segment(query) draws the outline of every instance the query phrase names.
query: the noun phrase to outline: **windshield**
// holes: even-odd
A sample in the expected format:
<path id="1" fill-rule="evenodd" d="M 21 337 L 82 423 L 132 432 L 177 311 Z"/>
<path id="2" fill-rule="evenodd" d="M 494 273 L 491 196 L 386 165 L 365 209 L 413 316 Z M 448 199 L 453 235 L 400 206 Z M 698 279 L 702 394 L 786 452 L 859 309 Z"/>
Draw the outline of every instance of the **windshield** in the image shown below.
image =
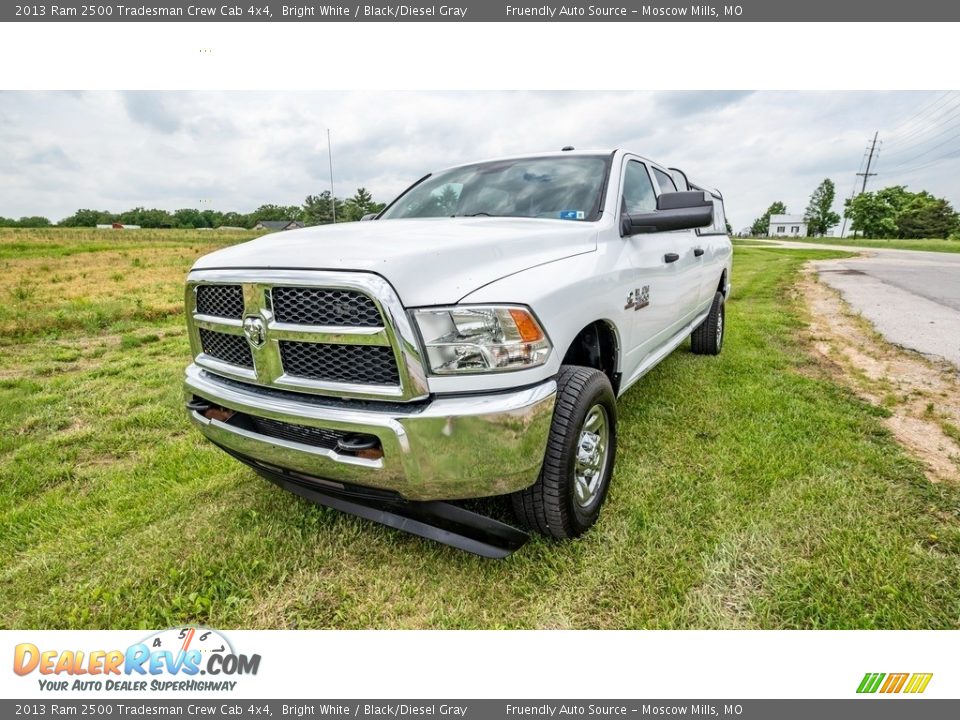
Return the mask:
<path id="1" fill-rule="evenodd" d="M 598 218 L 609 158 L 605 156 L 572 156 L 515 159 L 478 164 L 453 169 L 433 175 L 416 185 L 395 201 L 382 215 L 381 219 L 444 217 L 522 217 L 590 221 Z"/>

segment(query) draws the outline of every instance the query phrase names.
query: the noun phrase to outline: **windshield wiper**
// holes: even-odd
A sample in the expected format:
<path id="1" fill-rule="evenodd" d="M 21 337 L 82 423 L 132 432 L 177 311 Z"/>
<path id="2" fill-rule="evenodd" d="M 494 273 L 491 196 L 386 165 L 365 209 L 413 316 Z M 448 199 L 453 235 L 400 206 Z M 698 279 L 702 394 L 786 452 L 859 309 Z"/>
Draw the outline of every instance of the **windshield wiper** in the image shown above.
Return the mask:
<path id="1" fill-rule="evenodd" d="M 450 217 L 476 217 L 480 216 L 493 217 L 495 216 L 491 214 L 486 212 L 481 211 L 481 212 L 472 213 L 460 215 L 453 215 Z"/>

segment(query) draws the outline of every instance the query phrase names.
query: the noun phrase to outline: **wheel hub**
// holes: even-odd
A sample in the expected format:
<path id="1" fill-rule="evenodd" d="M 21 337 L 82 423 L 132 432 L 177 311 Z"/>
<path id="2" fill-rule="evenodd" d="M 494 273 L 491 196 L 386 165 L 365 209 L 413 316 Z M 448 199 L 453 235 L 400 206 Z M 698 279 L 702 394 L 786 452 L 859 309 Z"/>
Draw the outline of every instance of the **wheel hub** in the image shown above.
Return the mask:
<path id="1" fill-rule="evenodd" d="M 579 435 L 574 472 L 574 484 L 575 498 L 578 505 L 585 508 L 591 505 L 596 499 L 600 489 L 606 467 L 609 442 L 609 423 L 606 410 L 602 405 L 596 404 L 587 413 Z"/>

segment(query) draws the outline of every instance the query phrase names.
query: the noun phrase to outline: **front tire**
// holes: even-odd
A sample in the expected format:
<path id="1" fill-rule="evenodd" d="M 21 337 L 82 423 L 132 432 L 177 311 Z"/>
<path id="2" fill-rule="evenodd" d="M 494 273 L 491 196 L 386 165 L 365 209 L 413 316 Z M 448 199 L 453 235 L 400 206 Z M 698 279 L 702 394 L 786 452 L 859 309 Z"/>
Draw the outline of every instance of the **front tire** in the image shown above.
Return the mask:
<path id="1" fill-rule="evenodd" d="M 517 520 L 527 527 L 554 538 L 565 539 L 579 536 L 595 524 L 608 491 L 613 468 L 616 448 L 616 400 L 610 381 L 604 373 L 593 368 L 563 365 L 557 379 L 557 397 L 543 465 L 537 483 L 511 496 Z"/>
<path id="2" fill-rule="evenodd" d="M 693 353 L 703 355 L 717 355 L 722 351 L 725 329 L 725 296 L 717 290 L 707 318 L 691 333 L 691 349 Z"/>

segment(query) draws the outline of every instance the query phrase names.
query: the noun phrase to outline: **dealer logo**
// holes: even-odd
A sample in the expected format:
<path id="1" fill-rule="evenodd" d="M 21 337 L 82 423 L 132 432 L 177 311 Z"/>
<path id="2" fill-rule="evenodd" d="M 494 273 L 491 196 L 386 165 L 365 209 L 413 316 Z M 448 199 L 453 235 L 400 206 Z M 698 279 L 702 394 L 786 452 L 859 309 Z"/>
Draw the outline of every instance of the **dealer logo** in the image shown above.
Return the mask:
<path id="1" fill-rule="evenodd" d="M 875 693 L 888 694 L 919 694 L 924 692 L 933 677 L 933 673 L 871 673 L 867 672 L 864 676 L 856 691 L 859 694 L 871 694 Z"/>
<path id="2" fill-rule="evenodd" d="M 36 673 L 40 689 L 50 691 L 92 690 L 97 691 L 131 691 L 144 690 L 203 691 L 234 690 L 237 684 L 236 676 L 257 675 L 261 660 L 261 655 L 237 653 L 228 638 L 219 631 L 199 626 L 186 626 L 167 629 L 151 635 L 123 650 L 105 650 L 43 649 L 32 643 L 21 643 L 15 646 L 13 668 L 16 675 L 25 677 Z"/>

